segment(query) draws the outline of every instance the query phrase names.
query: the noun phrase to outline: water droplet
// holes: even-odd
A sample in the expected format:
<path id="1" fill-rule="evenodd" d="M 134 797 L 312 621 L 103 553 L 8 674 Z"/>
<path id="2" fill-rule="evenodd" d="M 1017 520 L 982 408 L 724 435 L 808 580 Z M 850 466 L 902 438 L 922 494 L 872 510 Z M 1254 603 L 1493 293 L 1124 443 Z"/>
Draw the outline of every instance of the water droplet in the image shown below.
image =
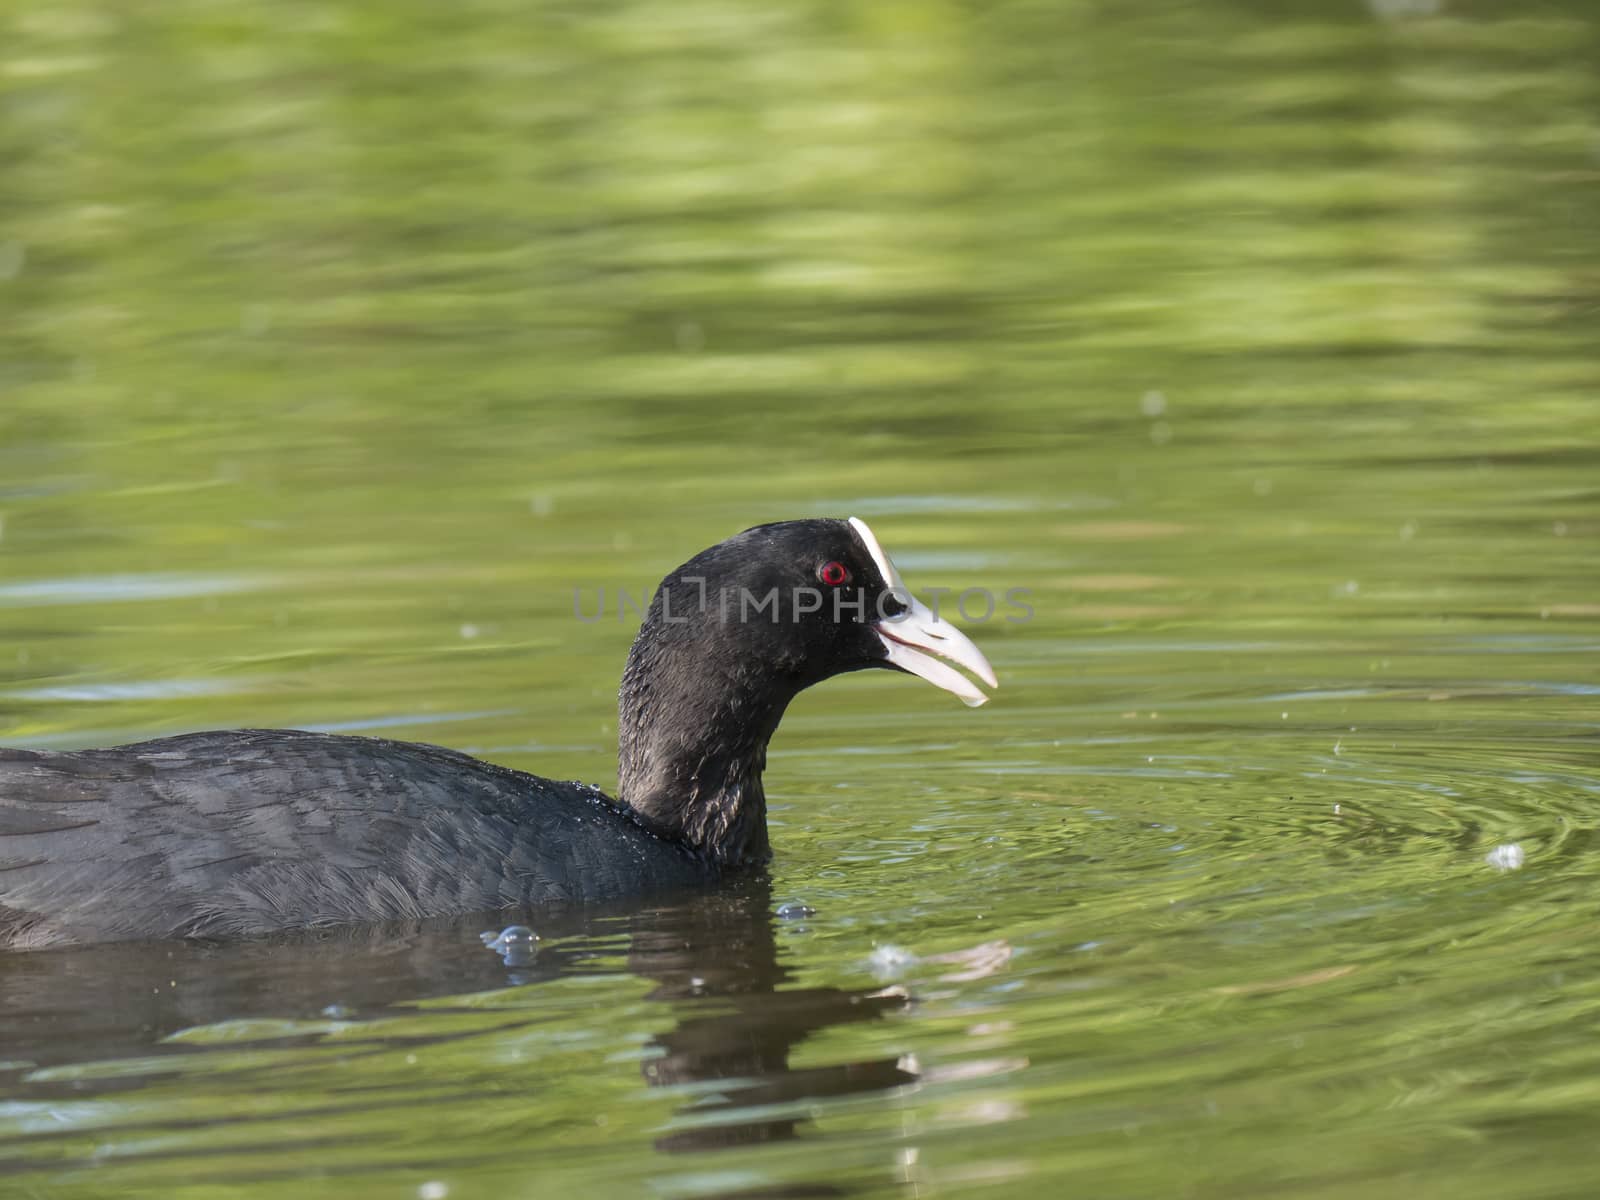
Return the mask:
<path id="1" fill-rule="evenodd" d="M 918 960 L 916 955 L 902 947 L 889 944 L 875 947 L 867 960 L 869 967 L 879 978 L 887 979 L 896 977 L 915 964 Z"/>
<path id="2" fill-rule="evenodd" d="M 1393 21 L 1429 17 L 1437 15 L 1443 10 L 1443 0 L 1368 0 L 1369 9 L 1380 19 Z"/>
<path id="3" fill-rule="evenodd" d="M 239 323 L 241 332 L 250 336 L 260 336 L 271 330 L 272 320 L 270 309 L 264 304 L 247 304 L 241 307 Z"/>
<path id="4" fill-rule="evenodd" d="M 19 276 L 26 262 L 26 247 L 19 241 L 8 241 L 0 244 L 0 281 L 9 281 Z"/>
<path id="5" fill-rule="evenodd" d="M 1509 871 L 1520 869 L 1525 862 L 1525 853 L 1520 844 L 1511 843 L 1497 846 L 1485 856 L 1485 861 L 1496 870 Z"/>
<path id="6" fill-rule="evenodd" d="M 479 936 L 484 945 L 498 950 L 511 945 L 529 945 L 538 943 L 537 934 L 530 927 L 523 925 L 510 925 L 498 932 L 492 931 L 482 931 Z"/>
<path id="7" fill-rule="evenodd" d="M 796 920 L 811 917 L 816 915 L 817 910 L 802 902 L 790 902 L 782 905 L 776 910 L 776 916 L 783 920 Z"/>
<path id="8" fill-rule="evenodd" d="M 688 353 L 698 352 L 705 347 L 705 335 L 702 327 L 698 322 L 691 320 L 679 321 L 674 330 L 674 340 L 679 350 Z"/>
<path id="9" fill-rule="evenodd" d="M 527 966 L 537 954 L 539 938 L 532 929 L 523 925 L 511 925 L 498 932 L 484 931 L 479 936 L 485 947 L 501 955 L 506 966 L 511 967 Z"/>

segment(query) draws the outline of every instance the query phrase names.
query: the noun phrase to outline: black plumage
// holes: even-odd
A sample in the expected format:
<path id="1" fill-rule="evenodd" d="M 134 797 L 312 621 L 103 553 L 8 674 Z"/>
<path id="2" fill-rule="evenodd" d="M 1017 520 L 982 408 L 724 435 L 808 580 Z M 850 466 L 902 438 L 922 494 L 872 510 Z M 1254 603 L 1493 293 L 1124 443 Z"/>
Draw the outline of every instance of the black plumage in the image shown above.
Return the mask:
<path id="1" fill-rule="evenodd" d="M 662 581 L 630 653 L 619 694 L 619 800 L 585 784 L 552 781 L 430 745 L 287 730 L 206 731 L 115 748 L 60 753 L 0 749 L 0 943 L 19 948 L 152 937 L 238 937 L 296 928 L 613 899 L 675 887 L 703 886 L 769 857 L 762 778 L 768 741 L 795 693 L 834 674 L 876 666 L 910 670 L 958 691 L 904 648 L 919 645 L 994 679 L 981 655 L 960 634 L 899 591 L 899 578 L 864 524 L 816 519 L 755 527 L 700 554 Z M 843 570 L 849 589 L 823 583 Z M 753 618 L 748 597 L 769 602 Z"/>

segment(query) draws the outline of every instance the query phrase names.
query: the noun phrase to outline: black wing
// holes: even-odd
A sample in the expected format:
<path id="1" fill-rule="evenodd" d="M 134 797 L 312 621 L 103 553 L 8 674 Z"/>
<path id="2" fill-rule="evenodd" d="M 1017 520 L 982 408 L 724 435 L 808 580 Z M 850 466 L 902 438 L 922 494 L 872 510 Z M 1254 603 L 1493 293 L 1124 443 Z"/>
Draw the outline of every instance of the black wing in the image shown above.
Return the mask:
<path id="1" fill-rule="evenodd" d="M 655 839 L 594 787 L 545 780 L 435 746 L 292 731 L 246 730 L 192 734 L 112 749 L 62 753 L 0 750 L 0 944 L 24 946 L 171 936 L 239 936 L 307 926 L 435 916 L 540 903 L 604 899 L 663 885 L 703 882 L 705 869 L 675 847 Z"/>

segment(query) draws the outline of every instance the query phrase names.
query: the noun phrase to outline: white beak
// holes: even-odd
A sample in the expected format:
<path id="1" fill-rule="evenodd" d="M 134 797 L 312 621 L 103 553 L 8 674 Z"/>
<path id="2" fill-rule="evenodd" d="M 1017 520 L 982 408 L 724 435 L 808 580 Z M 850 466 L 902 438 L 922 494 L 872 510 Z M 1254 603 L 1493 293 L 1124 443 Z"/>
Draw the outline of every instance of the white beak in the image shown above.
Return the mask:
<path id="1" fill-rule="evenodd" d="M 934 655 L 967 669 L 992 688 L 999 686 L 993 669 L 981 651 L 961 631 L 912 596 L 869 527 L 856 517 L 849 521 L 867 549 L 888 587 L 908 606 L 905 613 L 875 622 L 872 628 L 885 646 L 887 662 L 959 697 L 967 706 L 984 705 L 988 697 L 963 675 L 938 660 Z"/>

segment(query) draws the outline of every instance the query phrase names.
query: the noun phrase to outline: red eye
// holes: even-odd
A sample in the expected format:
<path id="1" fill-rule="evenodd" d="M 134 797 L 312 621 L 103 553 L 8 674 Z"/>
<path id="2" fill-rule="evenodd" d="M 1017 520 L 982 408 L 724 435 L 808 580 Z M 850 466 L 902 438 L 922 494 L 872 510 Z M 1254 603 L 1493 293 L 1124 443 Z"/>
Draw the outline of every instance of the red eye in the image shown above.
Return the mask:
<path id="1" fill-rule="evenodd" d="M 818 571 L 818 578 L 826 585 L 832 587 L 838 587 L 848 582 L 851 577 L 849 570 L 841 563 L 837 561 L 830 561 L 823 564 Z"/>

